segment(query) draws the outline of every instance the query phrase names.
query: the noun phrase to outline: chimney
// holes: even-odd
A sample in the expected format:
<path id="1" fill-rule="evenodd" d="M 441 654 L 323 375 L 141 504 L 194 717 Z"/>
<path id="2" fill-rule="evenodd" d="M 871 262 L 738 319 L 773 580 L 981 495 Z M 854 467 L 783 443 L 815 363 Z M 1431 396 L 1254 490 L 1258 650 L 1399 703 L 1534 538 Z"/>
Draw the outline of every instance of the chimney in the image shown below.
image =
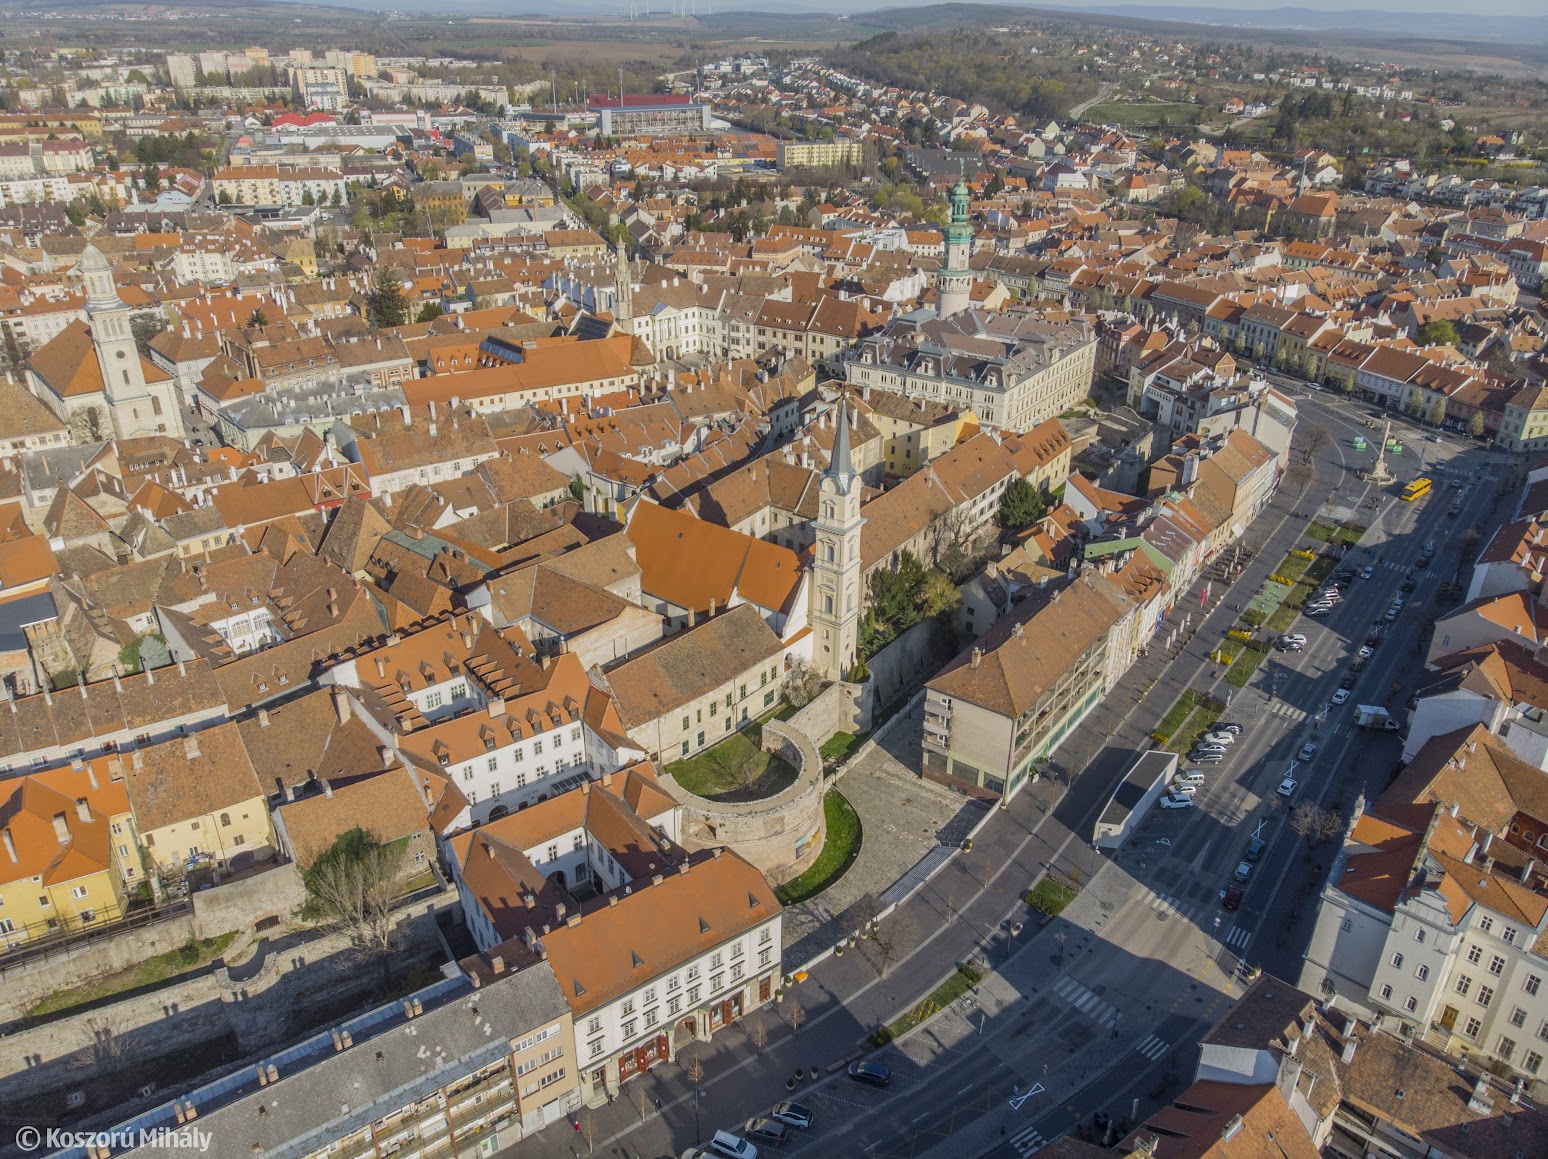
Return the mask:
<path id="1" fill-rule="evenodd" d="M 981 648 L 976 647 L 972 649 L 970 664 L 971 668 L 975 669 L 979 667 L 983 654 Z"/>
<path id="2" fill-rule="evenodd" d="M 67 844 L 72 840 L 66 813 L 60 812 L 53 815 L 53 825 L 58 843 Z"/>
<path id="3" fill-rule="evenodd" d="M 351 712 L 347 696 L 341 688 L 335 686 L 332 691 L 332 699 L 338 722 L 341 726 L 349 722 Z"/>
<path id="4" fill-rule="evenodd" d="M 333 795 L 331 784 L 327 778 L 321 778 L 320 781 L 323 791 L 325 797 L 331 799 Z"/>
<path id="5" fill-rule="evenodd" d="M 184 738 L 185 754 L 187 759 L 191 761 L 200 757 L 201 753 L 197 734 L 191 734 Z"/>
<path id="6" fill-rule="evenodd" d="M 1341 1054 L 1341 1059 L 1344 1064 L 1351 1064 L 1355 1056 L 1357 1045 L 1357 1041 L 1352 1035 L 1348 1035 L 1345 1039 Z"/>
<path id="7" fill-rule="evenodd" d="M 257 717 L 260 728 L 267 728 L 270 722 L 267 709 L 259 709 Z"/>
<path id="8" fill-rule="evenodd" d="M 14 840 L 8 827 L 0 831 L 0 842 L 3 842 L 4 848 L 12 864 L 18 864 L 19 860 L 14 841 Z"/>
<path id="9" fill-rule="evenodd" d="M 78 798 L 75 802 L 76 816 L 83 822 L 90 822 L 91 818 L 90 809 L 86 798 Z"/>

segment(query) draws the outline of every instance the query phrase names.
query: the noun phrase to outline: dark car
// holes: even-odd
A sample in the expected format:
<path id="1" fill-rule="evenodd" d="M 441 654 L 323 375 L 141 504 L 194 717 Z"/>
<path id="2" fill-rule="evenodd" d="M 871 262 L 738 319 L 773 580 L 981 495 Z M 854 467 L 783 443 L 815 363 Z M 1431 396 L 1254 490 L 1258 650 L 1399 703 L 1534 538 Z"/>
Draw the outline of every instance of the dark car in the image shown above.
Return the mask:
<path id="1" fill-rule="evenodd" d="M 789 1129 L 785 1124 L 768 1117 L 760 1117 L 748 1122 L 744 1132 L 745 1136 L 759 1144 L 767 1144 L 775 1146 L 784 1146 L 788 1140 Z"/>
<path id="2" fill-rule="evenodd" d="M 1244 855 L 1246 861 L 1255 863 L 1259 861 L 1266 847 L 1266 842 L 1260 838 L 1254 837 L 1248 843 Z"/>
<path id="3" fill-rule="evenodd" d="M 1229 911 L 1238 911 L 1243 898 L 1243 890 L 1236 885 L 1225 889 L 1222 893 L 1221 903 L 1223 908 Z"/>
<path id="4" fill-rule="evenodd" d="M 1404 580 L 1401 586 L 1401 591 L 1405 593 L 1411 593 L 1417 588 L 1417 580 L 1411 577 Z"/>
<path id="5" fill-rule="evenodd" d="M 876 1086 L 886 1086 L 890 1084 L 891 1074 L 889 1068 L 883 1064 L 869 1060 L 857 1060 L 849 1065 L 847 1071 L 848 1077 L 852 1080 Z"/>
<path id="6" fill-rule="evenodd" d="M 1356 678 L 1352 675 L 1346 675 L 1340 682 L 1339 688 L 1346 691 L 1351 691 L 1357 682 Z"/>
<path id="7" fill-rule="evenodd" d="M 1415 568 L 1427 568 L 1430 563 L 1430 556 L 1421 556 L 1415 563 Z"/>

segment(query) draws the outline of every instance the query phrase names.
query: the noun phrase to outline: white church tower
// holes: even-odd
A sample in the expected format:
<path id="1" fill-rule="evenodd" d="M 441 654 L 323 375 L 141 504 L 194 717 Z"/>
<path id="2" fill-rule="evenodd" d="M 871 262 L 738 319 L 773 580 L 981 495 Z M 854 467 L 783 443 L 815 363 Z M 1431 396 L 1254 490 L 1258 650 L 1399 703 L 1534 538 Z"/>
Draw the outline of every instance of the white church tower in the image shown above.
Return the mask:
<path id="1" fill-rule="evenodd" d="M 95 354 L 100 367 L 104 393 L 116 436 L 122 438 L 161 434 L 182 438 L 184 427 L 174 382 L 154 369 L 155 381 L 148 381 L 146 367 L 139 354 L 130 323 L 132 310 L 120 300 L 110 263 L 96 247 L 87 244 L 77 265 L 85 283 L 87 318 Z"/>
<path id="2" fill-rule="evenodd" d="M 815 542 L 810 620 L 814 630 L 813 669 L 827 679 L 846 680 L 857 653 L 862 599 L 861 512 L 861 482 L 851 463 L 847 400 L 841 397 L 831 462 L 819 482 L 819 510 L 814 525 Z"/>
<path id="3" fill-rule="evenodd" d="M 966 309 L 970 306 L 973 277 L 970 265 L 973 239 L 973 228 L 969 219 L 969 191 L 964 180 L 959 179 L 950 196 L 950 220 L 945 230 L 942 265 L 936 276 L 937 298 L 937 316 L 947 318 Z"/>

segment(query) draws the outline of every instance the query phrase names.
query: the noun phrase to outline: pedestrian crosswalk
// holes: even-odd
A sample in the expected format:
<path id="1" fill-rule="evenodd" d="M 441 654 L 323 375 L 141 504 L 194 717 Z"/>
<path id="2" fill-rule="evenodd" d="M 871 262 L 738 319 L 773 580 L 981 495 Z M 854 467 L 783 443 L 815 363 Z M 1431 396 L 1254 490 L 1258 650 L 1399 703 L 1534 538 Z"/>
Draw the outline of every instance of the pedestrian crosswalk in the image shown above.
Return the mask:
<path id="1" fill-rule="evenodd" d="M 1046 1145 L 1046 1141 L 1040 1134 L 1035 1127 L 1028 1127 L 1011 1138 L 1010 1142 L 1020 1156 L 1024 1159 L 1040 1150 Z"/>
<path id="2" fill-rule="evenodd" d="M 1306 710 L 1297 707 L 1282 700 L 1275 700 L 1266 707 L 1267 712 L 1291 722 L 1298 722 L 1304 720 L 1308 714 Z"/>
<path id="3" fill-rule="evenodd" d="M 1148 887 L 1144 887 L 1140 895 L 1142 901 L 1162 918 L 1179 917 L 1186 919 L 1188 916 L 1176 902 L 1169 896 L 1158 894 Z"/>
<path id="4" fill-rule="evenodd" d="M 1119 1018 L 1119 1012 L 1116 1007 L 1103 1001 L 1097 994 L 1078 982 L 1072 977 L 1067 976 L 1054 988 L 1054 993 L 1081 1013 L 1101 1026 L 1108 1027 L 1115 1025 Z"/>
<path id="5" fill-rule="evenodd" d="M 1158 1061 L 1166 1053 L 1170 1046 L 1168 1042 L 1160 1039 L 1153 1034 L 1148 1036 L 1135 1047 L 1136 1051 L 1153 1062 Z"/>
<path id="6" fill-rule="evenodd" d="M 1245 948 L 1253 935 L 1252 931 L 1236 926 L 1227 932 L 1223 940 L 1226 945 L 1236 948 Z"/>

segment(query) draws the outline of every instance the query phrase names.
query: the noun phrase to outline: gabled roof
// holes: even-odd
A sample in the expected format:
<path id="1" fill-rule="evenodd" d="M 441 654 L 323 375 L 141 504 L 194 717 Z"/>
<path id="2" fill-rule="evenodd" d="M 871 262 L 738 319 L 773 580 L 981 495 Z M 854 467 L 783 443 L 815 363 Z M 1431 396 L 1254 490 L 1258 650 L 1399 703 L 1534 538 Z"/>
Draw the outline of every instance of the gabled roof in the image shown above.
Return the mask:
<path id="1" fill-rule="evenodd" d="M 708 610 L 712 603 L 723 609 L 737 596 L 770 611 L 787 611 L 801 579 L 801 564 L 794 551 L 702 520 L 687 512 L 670 510 L 642 500 L 632 510 L 625 532 L 635 548 L 644 591 L 679 607 L 695 612 Z"/>

